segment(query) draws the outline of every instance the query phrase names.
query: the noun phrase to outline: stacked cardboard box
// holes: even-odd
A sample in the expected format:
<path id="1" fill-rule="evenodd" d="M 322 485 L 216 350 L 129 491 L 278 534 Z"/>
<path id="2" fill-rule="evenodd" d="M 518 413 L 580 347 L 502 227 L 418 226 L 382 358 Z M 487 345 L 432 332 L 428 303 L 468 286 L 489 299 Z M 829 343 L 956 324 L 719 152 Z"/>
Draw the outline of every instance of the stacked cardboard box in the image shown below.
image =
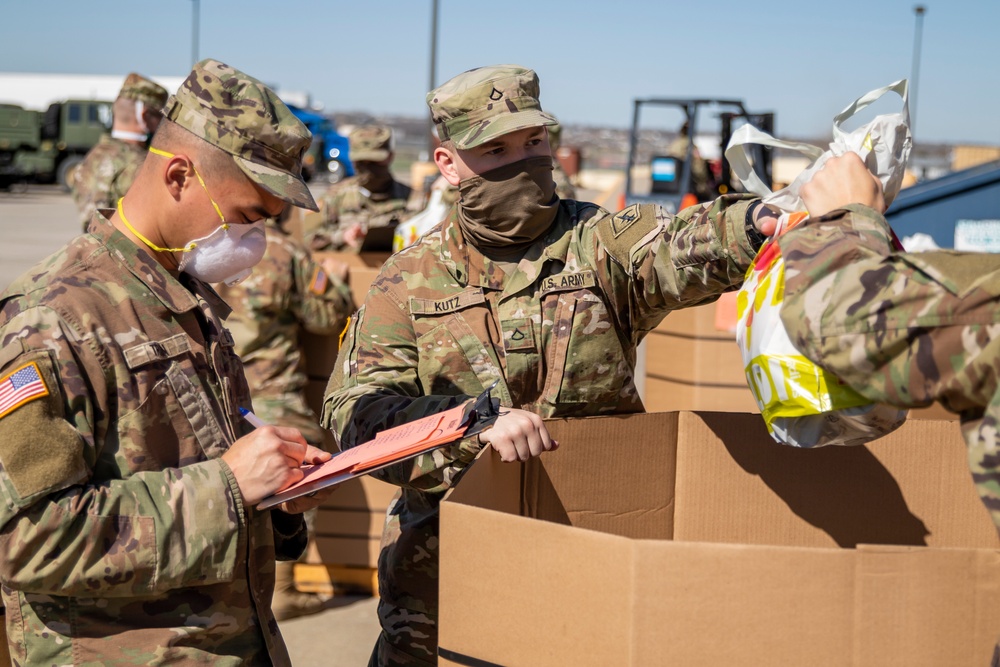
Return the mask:
<path id="1" fill-rule="evenodd" d="M 735 293 L 727 293 L 716 303 L 671 312 L 645 339 L 645 380 L 644 403 L 648 411 L 693 410 L 751 412 L 759 410 L 748 388 L 739 349 L 729 323 L 735 321 Z"/>
<path id="2" fill-rule="evenodd" d="M 971 483 L 963 444 L 955 422 L 911 420 L 894 433 L 866 447 L 800 450 L 779 446 L 769 439 L 758 414 L 671 413 L 549 422 L 561 448 L 525 464 L 504 464 L 489 452 L 481 456 L 442 505 L 440 653 L 442 665 L 750 665 L 787 666 L 987 665 L 1000 629 L 1000 540 Z"/>

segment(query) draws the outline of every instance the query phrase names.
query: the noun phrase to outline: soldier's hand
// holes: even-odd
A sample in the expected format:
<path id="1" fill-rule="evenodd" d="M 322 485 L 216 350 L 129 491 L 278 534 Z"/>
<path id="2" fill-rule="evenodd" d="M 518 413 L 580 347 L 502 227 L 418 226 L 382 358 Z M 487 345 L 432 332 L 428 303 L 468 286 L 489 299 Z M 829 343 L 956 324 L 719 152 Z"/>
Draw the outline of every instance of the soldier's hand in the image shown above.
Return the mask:
<path id="1" fill-rule="evenodd" d="M 530 458 L 539 456 L 542 452 L 552 450 L 558 447 L 558 443 L 551 439 L 541 418 L 535 413 L 515 409 L 503 410 L 492 427 L 479 435 L 479 442 L 492 446 L 500 455 L 503 462 L 526 461 Z"/>
<path id="2" fill-rule="evenodd" d="M 276 507 L 282 511 L 289 514 L 296 514 L 304 512 L 318 506 L 327 500 L 340 485 L 332 485 L 319 490 L 313 493 L 283 502 Z"/>
<path id="3" fill-rule="evenodd" d="M 882 213 L 886 209 L 881 182 L 871 173 L 857 154 L 851 152 L 828 160 L 819 171 L 815 173 L 810 181 L 802 186 L 800 194 L 811 217 L 821 216 L 829 212 L 853 203 L 862 204 Z"/>
<path id="4" fill-rule="evenodd" d="M 769 237 L 774 235 L 779 221 L 780 211 L 764 204 L 757 207 L 756 211 L 754 211 L 754 224 L 760 233 Z"/>
<path id="5" fill-rule="evenodd" d="M 365 235 L 365 231 L 360 223 L 354 223 L 344 231 L 343 237 L 346 244 L 353 248 L 359 248 L 361 245 Z"/>
<path id="6" fill-rule="evenodd" d="M 283 488 L 302 479 L 303 473 L 300 468 L 305 463 L 321 463 L 331 458 L 330 453 L 307 444 L 300 432 L 294 428 L 271 426 L 264 426 L 237 440 L 222 456 L 234 475 L 245 503 L 253 505 Z"/>
<path id="7" fill-rule="evenodd" d="M 349 265 L 331 257 L 326 257 L 321 261 L 321 266 L 327 274 L 337 277 L 342 282 L 347 283 L 349 275 Z"/>

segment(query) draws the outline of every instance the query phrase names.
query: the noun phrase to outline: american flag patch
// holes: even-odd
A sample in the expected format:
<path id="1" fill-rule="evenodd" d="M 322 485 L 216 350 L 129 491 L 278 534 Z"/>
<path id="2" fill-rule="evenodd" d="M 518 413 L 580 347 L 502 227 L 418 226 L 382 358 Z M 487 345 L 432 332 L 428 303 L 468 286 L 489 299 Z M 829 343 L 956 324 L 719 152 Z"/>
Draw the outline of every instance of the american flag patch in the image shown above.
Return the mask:
<path id="1" fill-rule="evenodd" d="M 314 272 L 309 288 L 311 292 L 317 295 L 321 295 L 325 293 L 327 287 L 328 279 L 327 275 L 323 269 L 317 266 Z"/>
<path id="2" fill-rule="evenodd" d="M 0 379 L 0 419 L 19 407 L 33 400 L 49 395 L 49 392 L 35 362 L 30 362 Z"/>

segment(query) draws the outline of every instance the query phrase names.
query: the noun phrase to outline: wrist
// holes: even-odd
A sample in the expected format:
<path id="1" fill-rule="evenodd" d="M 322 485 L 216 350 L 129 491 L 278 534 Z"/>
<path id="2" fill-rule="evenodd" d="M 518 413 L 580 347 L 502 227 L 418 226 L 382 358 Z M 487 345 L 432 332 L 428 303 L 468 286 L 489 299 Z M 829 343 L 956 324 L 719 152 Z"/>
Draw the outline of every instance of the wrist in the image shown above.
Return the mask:
<path id="1" fill-rule="evenodd" d="M 761 233 L 756 223 L 756 219 L 763 205 L 762 200 L 758 199 L 751 202 L 747 208 L 744 223 L 744 230 L 748 241 L 751 247 L 755 252 L 758 251 L 767 239 L 767 236 Z"/>

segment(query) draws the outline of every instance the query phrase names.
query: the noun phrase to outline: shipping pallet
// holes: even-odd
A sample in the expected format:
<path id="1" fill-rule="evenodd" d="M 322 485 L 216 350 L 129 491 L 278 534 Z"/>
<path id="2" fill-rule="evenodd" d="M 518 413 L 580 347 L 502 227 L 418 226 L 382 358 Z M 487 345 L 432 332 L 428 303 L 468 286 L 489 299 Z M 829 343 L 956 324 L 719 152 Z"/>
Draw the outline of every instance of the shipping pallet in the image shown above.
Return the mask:
<path id="1" fill-rule="evenodd" d="M 363 594 L 378 596 L 378 584 L 377 569 L 373 568 L 336 565 L 330 564 L 296 563 L 294 570 L 294 579 L 296 589 L 302 592 L 323 594 L 324 595 Z"/>

